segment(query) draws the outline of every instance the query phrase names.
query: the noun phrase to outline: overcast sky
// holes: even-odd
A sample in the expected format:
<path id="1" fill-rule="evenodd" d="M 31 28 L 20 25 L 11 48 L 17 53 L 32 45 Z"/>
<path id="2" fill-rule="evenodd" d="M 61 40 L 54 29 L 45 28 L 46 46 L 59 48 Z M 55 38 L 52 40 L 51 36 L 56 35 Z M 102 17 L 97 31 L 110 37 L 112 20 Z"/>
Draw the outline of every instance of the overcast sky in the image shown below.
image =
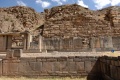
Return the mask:
<path id="1" fill-rule="evenodd" d="M 50 8 L 54 6 L 56 6 L 68 4 L 72 4 L 77 3 L 77 4 L 82 6 L 85 7 L 90 8 L 88 9 L 96 10 L 101 9 L 105 7 L 112 6 L 117 6 L 115 5 L 120 6 L 120 0 L 0 0 L 0 7 L 5 7 L 18 6 L 16 5 L 22 6 L 26 6 L 34 8 L 37 12 L 43 12 L 44 9 Z"/>

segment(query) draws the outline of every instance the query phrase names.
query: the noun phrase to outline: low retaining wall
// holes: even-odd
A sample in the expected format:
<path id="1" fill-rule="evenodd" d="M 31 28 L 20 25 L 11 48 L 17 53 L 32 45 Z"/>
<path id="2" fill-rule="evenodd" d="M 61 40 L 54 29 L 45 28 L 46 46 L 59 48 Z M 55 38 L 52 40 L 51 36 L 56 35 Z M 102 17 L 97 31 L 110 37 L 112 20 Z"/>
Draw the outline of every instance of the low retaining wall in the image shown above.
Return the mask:
<path id="1" fill-rule="evenodd" d="M 66 76 L 64 77 L 69 76 L 67 77 L 74 76 L 79 76 L 77 77 L 83 76 L 87 76 L 88 80 L 99 80 L 98 78 L 102 77 L 100 75 L 100 70 L 99 66 L 100 66 L 99 62 L 98 57 L 84 57 L 76 56 L 74 57 L 44 57 L 30 58 L 26 58 L 12 59 L 14 58 L 10 59 L 4 59 L 0 61 L 0 75 L 5 76 L 27 76 L 29 77 L 34 76 L 32 77 L 37 76 Z"/>
<path id="2" fill-rule="evenodd" d="M 106 57 L 101 57 L 100 60 L 101 69 L 103 80 L 120 80 L 120 57 L 110 57 L 104 56 Z"/>
<path id="3" fill-rule="evenodd" d="M 100 57 L 82 56 L 71 56 L 67 57 L 45 57 L 27 58 L 15 58 L 1 59 L 0 62 L 0 75 L 3 76 L 18 76 L 35 77 L 51 76 L 53 77 L 57 76 L 62 77 L 71 77 L 76 76 L 78 77 L 87 76 L 87 80 L 120 80 L 120 73 L 119 75 L 120 69 L 120 57 L 106 57 L 108 56 Z"/>

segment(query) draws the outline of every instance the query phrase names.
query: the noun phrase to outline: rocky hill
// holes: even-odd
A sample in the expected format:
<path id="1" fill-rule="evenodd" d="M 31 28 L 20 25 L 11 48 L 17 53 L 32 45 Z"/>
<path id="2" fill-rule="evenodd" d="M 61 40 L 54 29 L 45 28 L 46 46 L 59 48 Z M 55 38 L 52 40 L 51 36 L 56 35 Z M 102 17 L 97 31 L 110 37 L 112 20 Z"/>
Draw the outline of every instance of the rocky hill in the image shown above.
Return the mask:
<path id="1" fill-rule="evenodd" d="M 35 29 L 39 27 L 39 26 L 43 24 L 44 20 L 44 15 L 42 13 L 38 13 L 33 9 L 28 7 L 18 6 L 13 6 L 15 7 L 4 8 L 0 8 L 0 32 L 17 32 L 15 31 L 20 32 L 22 32 L 27 31 L 34 32 Z"/>
<path id="2" fill-rule="evenodd" d="M 18 6 L 6 8 L 0 8 L 0 32 L 21 32 L 28 31 L 34 34 L 38 34 L 36 30 L 42 29 L 42 33 L 44 37 L 79 37 L 84 36 L 82 37 L 99 36 L 105 36 L 103 35 L 112 36 L 120 36 L 120 7 L 118 6 L 109 7 L 101 10 L 96 11 L 90 10 L 87 8 L 82 7 L 76 4 L 71 4 L 73 5 L 67 5 L 57 6 L 50 9 L 45 9 L 45 12 L 41 13 L 36 12 L 34 9 L 28 7 Z M 39 26 L 44 25 L 42 28 Z"/>
<path id="3" fill-rule="evenodd" d="M 46 20 L 44 28 L 43 36 L 46 37 L 61 37 L 65 38 L 76 37 L 83 37 L 100 36 L 120 36 L 120 7 L 116 6 L 117 7 L 110 7 L 100 10 L 96 11 L 90 10 L 86 8 L 80 6 L 76 4 L 71 4 L 73 5 L 66 5 L 54 7 L 50 9 L 46 9 L 45 12 L 45 18 Z"/>

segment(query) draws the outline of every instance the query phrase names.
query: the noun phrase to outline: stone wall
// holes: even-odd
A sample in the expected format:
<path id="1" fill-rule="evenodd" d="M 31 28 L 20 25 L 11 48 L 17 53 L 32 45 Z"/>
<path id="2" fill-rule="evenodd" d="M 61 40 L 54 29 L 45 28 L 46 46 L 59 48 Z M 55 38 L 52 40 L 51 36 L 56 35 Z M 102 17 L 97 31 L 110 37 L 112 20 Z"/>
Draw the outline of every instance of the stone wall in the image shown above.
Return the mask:
<path id="1" fill-rule="evenodd" d="M 10 32 L 21 32 L 28 31 L 35 35 L 36 35 L 40 34 L 36 32 L 38 31 L 33 31 L 36 30 L 39 26 L 43 25 L 44 21 L 44 13 L 39 13 L 37 12 L 33 9 L 29 7 L 21 6 L 14 6 L 12 7 L 4 8 L 0 8 L 0 33 L 3 32 L 5 33 Z"/>
<path id="2" fill-rule="evenodd" d="M 4 59 L 0 61 L 0 75 L 3 76 L 26 76 L 30 77 L 43 76 L 51 76 L 56 77 L 54 76 L 68 77 L 66 76 L 70 77 L 75 76 L 79 77 L 83 76 L 87 76 L 88 80 L 95 79 L 93 80 L 98 80 L 99 76 L 100 78 L 99 72 L 100 74 L 100 68 L 99 70 L 100 65 L 99 64 L 98 57 L 87 57 L 83 56 L 85 57 L 76 56 L 73 56 L 69 57 L 45 57 L 29 58 L 24 58 L 16 59 L 14 58 Z"/>
<path id="3" fill-rule="evenodd" d="M 101 73 L 103 78 L 102 80 L 120 80 L 120 73 L 119 75 L 120 69 L 120 60 L 119 62 L 120 58 L 118 57 L 109 57 L 105 56 L 105 57 L 100 58 L 101 72 L 103 73 Z"/>
<path id="4" fill-rule="evenodd" d="M 19 55 L 15 55 L 13 56 L 18 56 L 16 57 L 18 58 L 9 56 L 4 59 L 1 59 L 0 62 L 0 75 L 3 76 L 18 76 L 35 77 L 43 77 L 45 76 L 50 77 L 48 76 L 55 77 L 80 77 L 87 76 L 87 80 L 118 80 L 120 79 L 119 75 L 120 77 L 119 71 L 120 73 L 120 64 L 119 57 L 110 57 L 104 56 L 104 57 L 86 56 L 72 56 L 64 57 L 66 56 L 52 57 L 30 57 L 22 57 L 21 59 Z"/>
<path id="5" fill-rule="evenodd" d="M 71 4 L 73 5 L 65 5 L 54 7 L 50 9 L 45 9 L 45 21 L 42 33 L 42 35 L 44 38 L 43 43 L 44 41 L 44 48 L 47 50 L 67 51 L 91 51 L 92 49 L 102 51 L 106 50 L 110 50 L 115 49 L 113 50 L 118 50 L 120 49 L 118 44 L 115 42 L 118 41 L 119 43 L 119 38 L 115 38 L 115 37 L 119 37 L 120 31 L 119 25 L 120 19 L 120 7 L 111 7 L 96 11 L 93 11 L 86 8 L 80 6 L 76 4 Z"/>
<path id="6" fill-rule="evenodd" d="M 64 38 L 65 39 L 61 38 L 44 38 L 43 41 L 43 49 L 47 50 L 48 51 L 60 51 L 64 52 L 68 51 L 73 52 L 80 52 L 85 51 L 83 52 L 94 51 L 110 51 L 114 49 L 115 50 L 119 50 L 120 48 L 118 41 L 119 43 L 119 37 L 103 36 L 99 37 L 95 37 L 87 38 L 78 37 Z"/>
<path id="7" fill-rule="evenodd" d="M 79 37 L 85 37 L 98 36 L 111 35 L 111 29 L 110 22 L 107 21 L 102 18 L 105 17 L 105 14 L 103 14 L 100 12 L 99 11 L 99 15 L 97 11 L 96 12 L 80 6 L 76 4 L 72 4 L 74 5 L 67 5 L 54 7 L 50 9 L 45 10 L 45 19 L 43 35 L 45 38 L 58 37 L 64 38 Z"/>
<path id="8" fill-rule="evenodd" d="M 90 37 L 107 36 L 119 36 L 120 32 L 119 33 L 120 27 L 119 29 L 120 21 L 120 7 L 110 7 L 100 10 L 96 11 L 90 10 L 86 8 L 80 6 L 76 4 L 71 4 L 73 5 L 65 5 L 54 7 L 50 9 L 46 9 L 45 12 L 45 19 L 43 35 L 45 38 L 50 37 L 48 38 L 58 37 L 63 38 L 80 37 Z"/>

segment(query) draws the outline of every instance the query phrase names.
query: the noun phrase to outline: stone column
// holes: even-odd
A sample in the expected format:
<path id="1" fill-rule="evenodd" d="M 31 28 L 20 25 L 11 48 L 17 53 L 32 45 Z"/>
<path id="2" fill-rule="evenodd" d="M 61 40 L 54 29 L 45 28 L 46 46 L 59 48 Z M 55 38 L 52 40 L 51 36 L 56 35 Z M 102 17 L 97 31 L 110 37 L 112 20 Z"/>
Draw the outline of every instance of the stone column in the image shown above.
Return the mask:
<path id="1" fill-rule="evenodd" d="M 59 50 L 61 51 L 63 49 L 62 40 L 64 39 L 60 38 L 59 40 L 60 42 L 60 46 Z"/>
<path id="2" fill-rule="evenodd" d="M 90 44 L 92 51 L 92 52 L 96 52 L 95 45 L 95 38 L 93 37 L 91 37 Z"/>
<path id="3" fill-rule="evenodd" d="M 9 35 L 7 37 L 7 49 L 11 49 L 12 45 L 12 37 L 13 36 Z"/>
<path id="4" fill-rule="evenodd" d="M 40 50 L 41 53 L 42 51 L 42 37 L 43 36 L 39 35 L 39 39 L 38 44 L 39 42 L 38 46 Z"/>
<path id="5" fill-rule="evenodd" d="M 7 45 L 6 36 L 2 35 L 1 37 L 0 35 L 0 43 L 1 41 L 0 47 L 0 51 L 5 51 L 7 48 L 6 43 Z"/>
<path id="6" fill-rule="evenodd" d="M 26 39 L 27 37 L 27 49 L 31 48 L 30 47 L 30 44 L 32 40 L 32 35 L 29 33 L 28 32 Z"/>
<path id="7" fill-rule="evenodd" d="M 103 41 L 104 37 L 100 37 L 100 42 L 101 50 L 104 49 L 104 42 Z"/>
<path id="8" fill-rule="evenodd" d="M 23 49 L 26 50 L 27 48 L 27 34 L 24 34 L 24 37 L 23 46 L 24 44 Z"/>

